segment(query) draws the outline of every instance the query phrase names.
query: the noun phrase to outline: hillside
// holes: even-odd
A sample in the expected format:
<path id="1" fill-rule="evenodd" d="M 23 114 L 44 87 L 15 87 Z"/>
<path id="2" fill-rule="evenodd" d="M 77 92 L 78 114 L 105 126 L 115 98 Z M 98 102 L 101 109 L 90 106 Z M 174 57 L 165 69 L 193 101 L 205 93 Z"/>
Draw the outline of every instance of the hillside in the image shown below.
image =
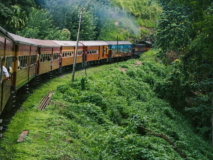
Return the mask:
<path id="1" fill-rule="evenodd" d="M 6 2 L 0 2 L 0 18 L 1 20 L 0 25 L 9 31 L 15 33 L 22 35 L 20 36 L 42 39 L 76 40 L 78 25 L 78 16 L 80 11 L 79 7 L 84 8 L 83 17 L 83 22 L 81 26 L 81 31 L 80 40 L 116 40 L 118 35 L 119 40 L 127 40 L 131 41 L 142 40 L 149 40 L 153 38 L 153 28 L 156 27 L 156 22 L 162 10 L 155 1 L 143 0 L 134 0 L 130 1 L 118 0 L 90 0 L 88 5 L 86 7 L 86 0 L 44 0 L 28 0 L 23 2 L 9 0 Z"/>
<path id="2" fill-rule="evenodd" d="M 115 159 L 127 160 L 134 159 L 159 159 L 161 160 L 182 159 L 186 158 L 192 160 L 213 159 L 213 155 L 212 148 L 199 135 L 195 134 L 194 129 L 183 115 L 173 109 L 166 101 L 159 99 L 154 91 L 157 82 L 163 81 L 167 73 L 171 71 L 171 67 L 165 67 L 157 57 L 157 51 L 150 51 L 141 56 L 139 60 L 132 59 L 118 64 L 105 65 L 93 68 L 87 70 L 87 76 L 86 78 L 83 71 L 77 72 L 77 77 L 75 83 L 70 84 L 71 75 L 69 74 L 54 79 L 45 84 L 39 86 L 30 97 L 26 100 L 9 125 L 0 146 L 1 151 L 0 156 L 3 160 L 10 159 L 22 160 L 25 159 L 80 159 L 84 160 L 88 159 L 102 159 L 106 160 Z M 39 112 L 37 105 L 40 100 L 49 90 L 54 90 L 55 92 L 50 103 L 45 110 Z M 16 142 L 21 132 L 26 129 L 30 131 L 24 142 L 20 143 Z"/>

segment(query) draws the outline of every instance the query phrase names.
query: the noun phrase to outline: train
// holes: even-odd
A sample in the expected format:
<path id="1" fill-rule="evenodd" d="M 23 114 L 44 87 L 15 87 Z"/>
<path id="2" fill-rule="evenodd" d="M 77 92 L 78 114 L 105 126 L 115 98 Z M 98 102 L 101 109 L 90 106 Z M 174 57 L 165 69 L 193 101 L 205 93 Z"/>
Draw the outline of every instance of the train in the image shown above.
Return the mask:
<path id="1" fill-rule="evenodd" d="M 8 110 L 7 104 L 11 96 L 15 93 L 21 88 L 37 77 L 41 76 L 48 73 L 57 72 L 67 67 L 71 68 L 74 62 L 75 51 L 77 42 L 75 41 L 44 40 L 37 39 L 27 38 L 8 32 L 0 26 L 0 116 L 4 110 Z M 150 44 L 140 45 L 142 44 L 133 44 L 128 41 L 79 41 L 78 45 L 77 54 L 76 64 L 81 67 L 88 66 L 94 63 L 99 64 L 108 62 L 112 62 L 115 60 L 123 58 L 126 59 L 130 58 L 135 55 L 136 56 L 150 49 Z M 10 77 L 8 78 L 4 77 L 4 67 L 9 71 Z"/>

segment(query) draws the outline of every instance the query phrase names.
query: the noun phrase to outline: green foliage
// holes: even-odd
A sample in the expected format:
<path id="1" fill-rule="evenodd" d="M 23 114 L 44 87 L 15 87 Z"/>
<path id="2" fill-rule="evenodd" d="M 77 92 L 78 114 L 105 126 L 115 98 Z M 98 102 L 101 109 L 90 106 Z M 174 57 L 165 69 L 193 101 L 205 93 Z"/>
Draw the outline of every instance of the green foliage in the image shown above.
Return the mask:
<path id="1" fill-rule="evenodd" d="M 152 30 L 156 25 L 156 21 L 162 11 L 157 2 L 149 2 L 149 0 L 142 0 L 127 1 L 115 0 L 111 1 L 107 0 L 91 0 L 87 7 L 84 0 L 76 1 L 72 1 L 62 0 L 58 1 L 50 0 L 35 0 L 17 1 L 7 0 L 9 1 L 0 3 L 1 8 L 0 11 L 1 15 L 0 16 L 1 20 L 0 25 L 7 29 L 9 31 L 18 33 L 23 36 L 42 39 L 76 40 L 78 28 L 79 14 L 79 7 L 85 6 L 83 14 L 83 22 L 81 25 L 80 40 L 116 40 L 118 35 L 119 40 L 130 40 L 138 39 L 136 40 L 146 39 L 154 33 Z M 15 12 L 13 6 L 19 6 L 19 12 Z M 28 20 L 26 19 L 26 15 L 28 16 Z M 67 32 L 63 32 L 65 28 Z M 40 18 L 41 22 L 37 20 Z M 31 9 L 32 7 L 37 9 Z"/>
<path id="2" fill-rule="evenodd" d="M 31 8 L 31 11 L 28 17 L 28 19 L 26 23 L 26 27 L 17 33 L 25 37 L 35 38 L 40 39 L 38 38 L 45 39 L 53 39 L 64 40 L 68 40 L 69 38 L 69 37 L 65 31 L 60 31 L 59 28 L 56 27 L 52 25 L 53 21 L 52 17 L 53 16 L 49 15 L 49 12 L 45 10 L 38 10 L 34 8 Z"/>
<path id="3" fill-rule="evenodd" d="M 157 39 L 156 43 L 159 48 L 161 48 L 164 54 L 168 51 L 180 52 L 184 52 L 185 51 L 185 47 L 189 44 L 190 40 L 190 35 L 186 34 L 190 27 L 189 17 L 187 16 L 188 12 L 190 12 L 188 9 L 181 6 L 175 5 L 177 6 L 170 6 L 172 7 L 165 6 L 161 17 L 158 23 L 157 32 Z"/>
<path id="4" fill-rule="evenodd" d="M 213 69 L 212 65 L 213 57 L 212 50 L 213 48 L 211 42 L 213 40 L 211 34 L 213 30 L 213 15 L 212 2 L 208 0 L 204 2 L 199 0 L 197 1 L 192 0 L 188 1 L 178 1 L 174 0 L 169 2 L 163 3 L 164 7 L 164 11 L 158 26 L 157 42 L 156 43 L 162 50 L 161 55 L 166 60 L 167 55 L 171 50 L 183 54 L 180 59 L 173 63 L 173 71 L 167 77 L 165 81 L 158 85 L 157 84 L 156 90 L 159 94 L 160 97 L 165 98 L 172 104 L 172 106 L 190 117 L 197 131 L 203 135 L 207 139 L 212 137 L 211 125 L 213 97 L 213 81 L 212 77 Z"/>

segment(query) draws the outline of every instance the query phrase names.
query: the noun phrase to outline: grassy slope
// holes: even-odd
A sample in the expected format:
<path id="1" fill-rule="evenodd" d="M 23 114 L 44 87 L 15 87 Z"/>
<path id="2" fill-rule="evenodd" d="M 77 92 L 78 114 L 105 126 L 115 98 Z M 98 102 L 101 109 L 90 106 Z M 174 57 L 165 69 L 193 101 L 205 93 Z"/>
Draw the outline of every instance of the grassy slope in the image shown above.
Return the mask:
<path id="1" fill-rule="evenodd" d="M 140 33 L 143 35 L 149 34 L 152 29 L 156 27 L 157 23 L 157 21 L 162 11 L 162 9 L 156 1 L 140 0 L 133 0 L 129 1 L 125 0 L 112 0 L 112 3 L 116 6 L 118 6 L 126 10 L 137 19 L 137 22 L 140 27 Z"/>
<path id="2" fill-rule="evenodd" d="M 67 75 L 63 77 L 56 78 L 49 82 L 39 87 L 27 100 L 11 122 L 3 140 L 0 145 L 1 149 L 0 156 L 4 159 L 69 159 L 107 159 L 128 159 L 182 159 L 164 139 L 152 136 L 139 128 L 143 126 L 157 133 L 162 133 L 170 137 L 181 150 L 188 155 L 189 159 L 213 159 L 212 149 L 209 145 L 193 132 L 192 128 L 182 115 L 172 109 L 169 104 L 162 100 L 157 98 L 155 94 L 152 90 L 156 82 L 161 81 L 169 71 L 169 68 L 165 68 L 153 55 L 155 51 L 150 51 L 142 56 L 140 59 L 144 65 L 137 65 L 135 60 L 131 60 L 119 63 L 119 67 L 115 64 L 96 67 L 88 70 L 87 82 L 85 84 L 86 89 L 82 91 L 84 71 L 78 72 L 78 77 L 76 82 L 70 88 L 70 81 L 71 75 Z M 37 106 L 38 101 L 51 89 L 56 90 L 50 105 L 43 111 L 38 111 Z M 30 130 L 30 133 L 23 143 L 15 143 L 20 134 L 25 129 Z"/>

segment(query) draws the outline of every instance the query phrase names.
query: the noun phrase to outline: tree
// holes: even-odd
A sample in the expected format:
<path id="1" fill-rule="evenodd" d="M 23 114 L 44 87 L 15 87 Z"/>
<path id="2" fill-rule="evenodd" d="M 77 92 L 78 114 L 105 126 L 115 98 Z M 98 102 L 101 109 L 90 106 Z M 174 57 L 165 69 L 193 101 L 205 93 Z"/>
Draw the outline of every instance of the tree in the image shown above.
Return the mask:
<path id="1" fill-rule="evenodd" d="M 21 11 L 21 10 L 20 6 L 16 5 L 12 6 L 12 14 L 9 19 L 8 19 L 6 23 L 12 27 L 10 28 L 14 28 L 13 32 L 14 30 L 15 34 L 17 31 L 25 26 L 25 22 L 27 19 L 26 13 L 25 11 Z"/>
<path id="2" fill-rule="evenodd" d="M 42 39 L 51 39 L 68 40 L 69 38 L 70 37 L 66 35 L 65 32 L 62 31 L 58 28 L 53 25 L 53 21 L 52 17 L 47 10 L 42 10 L 44 9 L 38 10 L 34 8 L 31 8 L 31 11 L 28 17 L 28 21 L 26 23 L 26 27 L 20 31 L 18 33 L 23 36 L 26 37 Z"/>
<path id="3" fill-rule="evenodd" d="M 180 53 L 183 47 L 184 54 L 181 59 L 173 63 L 175 68 L 173 72 L 164 84 L 162 84 L 162 88 L 168 88 L 168 83 L 170 88 L 169 92 L 172 93 L 172 92 L 177 93 L 172 95 L 166 94 L 163 97 L 168 99 L 172 103 L 169 99 L 173 96 L 174 99 L 178 99 L 182 102 L 181 107 L 176 104 L 173 104 L 174 107 L 190 116 L 197 130 L 206 138 L 212 137 L 213 142 L 213 135 L 211 135 L 213 123 L 213 56 L 212 52 L 213 48 L 212 43 L 213 39 L 212 35 L 213 29 L 213 3 L 208 0 L 204 2 L 200 0 L 196 1 L 194 0 L 184 1 L 173 0 L 166 3 L 163 3 L 165 8 L 161 20 L 159 21 L 157 39 L 157 45 L 162 48 L 164 55 L 165 55 L 167 51 L 174 50 L 178 53 Z M 180 93 L 174 92 L 177 87 Z M 180 19 L 179 23 L 177 23 L 178 15 Z M 179 29 L 177 31 L 177 27 L 182 27 Z M 178 97 L 181 94 L 185 96 Z M 171 16 L 171 13 L 176 15 Z M 176 11 L 180 8 L 179 12 Z"/>

